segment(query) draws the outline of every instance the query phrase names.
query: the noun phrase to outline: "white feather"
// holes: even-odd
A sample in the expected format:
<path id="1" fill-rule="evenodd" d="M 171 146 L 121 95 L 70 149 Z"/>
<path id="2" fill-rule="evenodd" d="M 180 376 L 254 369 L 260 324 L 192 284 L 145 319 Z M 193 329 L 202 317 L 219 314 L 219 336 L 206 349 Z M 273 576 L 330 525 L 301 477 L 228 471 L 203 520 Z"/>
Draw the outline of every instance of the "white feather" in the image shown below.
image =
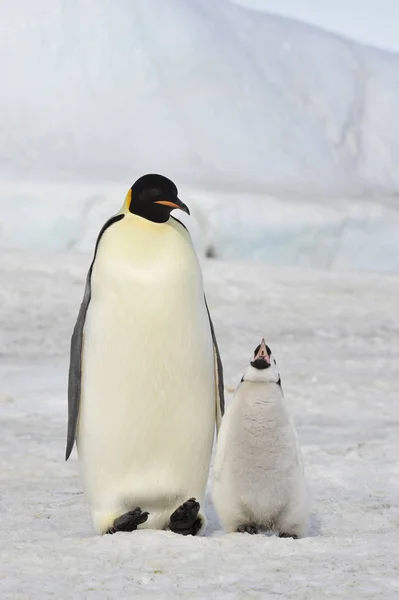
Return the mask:
<path id="1" fill-rule="evenodd" d="M 236 531 L 240 525 L 255 524 L 260 528 L 277 530 L 282 533 L 303 537 L 307 533 L 309 516 L 309 495 L 304 476 L 301 454 L 296 431 L 288 410 L 281 388 L 276 382 L 280 378 L 272 356 L 272 365 L 269 369 L 260 370 L 249 367 L 222 420 L 216 453 L 212 494 L 215 507 L 223 528 L 228 532 Z"/>
<path id="2" fill-rule="evenodd" d="M 153 223 L 130 213 L 105 231 L 99 246 L 92 274 L 92 296 L 86 319 L 84 334 L 82 392 L 77 444 L 85 492 L 90 503 L 96 530 L 105 532 L 118 515 L 137 506 L 150 513 L 148 521 L 139 527 L 166 528 L 172 511 L 191 496 L 203 503 L 215 428 L 215 383 L 213 347 L 209 322 L 205 305 L 201 270 L 188 233 L 172 218 L 165 224 Z"/>

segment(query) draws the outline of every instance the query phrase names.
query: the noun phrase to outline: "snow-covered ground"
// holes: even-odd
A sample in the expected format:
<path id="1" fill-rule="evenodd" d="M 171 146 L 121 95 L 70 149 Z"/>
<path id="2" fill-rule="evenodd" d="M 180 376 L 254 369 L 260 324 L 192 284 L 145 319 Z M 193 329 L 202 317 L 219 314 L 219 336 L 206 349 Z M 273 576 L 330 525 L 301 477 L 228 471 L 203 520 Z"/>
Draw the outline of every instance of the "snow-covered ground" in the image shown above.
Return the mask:
<path id="1" fill-rule="evenodd" d="M 396 600 L 399 594 L 399 473 L 398 460 L 399 318 L 398 314 L 399 278 L 386 275 L 350 274 L 273 267 L 252 263 L 205 261 L 204 268 L 206 288 L 225 367 L 226 386 L 236 386 L 250 353 L 264 334 L 280 364 L 283 386 L 298 428 L 307 474 L 315 500 L 310 537 L 299 541 L 237 534 L 222 534 L 209 498 L 206 510 L 210 522 L 204 538 L 182 538 L 168 532 L 145 531 L 101 537 L 94 536 L 81 488 L 75 451 L 68 463 L 64 462 L 66 423 L 66 387 L 69 338 L 81 298 L 89 255 L 3 250 L 0 259 L 0 467 L 1 493 L 0 598 L 18 600 L 37 598 L 206 598 L 287 598 L 313 600 L 332 598 Z"/>

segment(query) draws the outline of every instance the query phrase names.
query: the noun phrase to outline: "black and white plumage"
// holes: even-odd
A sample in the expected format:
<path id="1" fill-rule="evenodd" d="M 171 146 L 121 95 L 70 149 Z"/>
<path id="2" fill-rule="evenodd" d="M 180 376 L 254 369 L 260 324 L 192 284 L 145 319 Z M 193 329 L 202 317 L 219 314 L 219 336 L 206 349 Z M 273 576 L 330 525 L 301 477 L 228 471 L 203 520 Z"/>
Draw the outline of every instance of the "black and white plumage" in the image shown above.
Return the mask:
<path id="1" fill-rule="evenodd" d="M 205 518 L 200 508 L 203 503 L 210 461 L 215 425 L 219 426 L 224 409 L 223 372 L 214 330 L 204 294 L 201 270 L 188 230 L 169 213 L 174 208 L 189 210 L 178 198 L 176 186 L 167 178 L 157 175 L 148 175 L 139 179 L 128 192 L 122 210 L 104 225 L 97 240 L 94 257 L 87 276 L 85 292 L 71 341 L 68 400 L 68 429 L 66 459 L 70 455 L 76 438 L 84 490 L 90 505 L 95 528 L 99 533 L 134 530 L 138 527 L 169 528 L 178 532 L 196 534 L 204 528 Z"/>

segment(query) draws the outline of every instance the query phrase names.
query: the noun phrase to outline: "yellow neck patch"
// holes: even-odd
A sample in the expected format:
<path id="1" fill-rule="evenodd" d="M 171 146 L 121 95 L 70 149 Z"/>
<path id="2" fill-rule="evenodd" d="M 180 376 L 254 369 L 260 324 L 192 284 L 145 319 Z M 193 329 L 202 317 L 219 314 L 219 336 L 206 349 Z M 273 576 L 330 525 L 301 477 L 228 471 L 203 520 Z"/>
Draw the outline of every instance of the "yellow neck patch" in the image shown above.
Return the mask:
<path id="1" fill-rule="evenodd" d="M 129 208 L 131 201 L 132 195 L 132 191 L 130 188 L 127 193 L 125 198 L 124 203 L 120 211 L 120 213 L 129 214 Z"/>

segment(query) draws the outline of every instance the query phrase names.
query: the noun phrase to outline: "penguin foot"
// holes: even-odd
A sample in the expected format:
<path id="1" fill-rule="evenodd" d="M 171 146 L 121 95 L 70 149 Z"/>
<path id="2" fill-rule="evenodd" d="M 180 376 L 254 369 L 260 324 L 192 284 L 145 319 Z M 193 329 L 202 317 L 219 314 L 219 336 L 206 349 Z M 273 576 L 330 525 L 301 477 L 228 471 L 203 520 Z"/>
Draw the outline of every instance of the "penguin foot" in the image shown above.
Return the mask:
<path id="1" fill-rule="evenodd" d="M 241 525 L 237 528 L 237 532 L 242 533 L 248 533 L 252 535 L 257 534 L 258 532 L 258 528 L 256 524 L 252 523 L 251 524 Z"/>
<path id="2" fill-rule="evenodd" d="M 285 532 L 280 532 L 279 535 L 280 538 L 287 538 L 298 539 L 298 536 L 294 534 L 284 533 Z"/>
<path id="3" fill-rule="evenodd" d="M 119 531 L 127 532 L 131 532 L 137 529 L 138 525 L 142 524 L 147 520 L 149 513 L 147 512 L 142 512 L 140 508 L 137 508 L 131 511 L 127 512 L 123 514 L 119 517 L 115 519 L 112 527 L 108 529 L 107 533 L 113 534 Z"/>
<path id="4" fill-rule="evenodd" d="M 170 517 L 169 529 L 175 533 L 182 535 L 191 535 L 195 536 L 202 527 L 202 519 L 198 515 L 200 509 L 200 505 L 195 498 L 190 498 L 176 509 Z"/>

